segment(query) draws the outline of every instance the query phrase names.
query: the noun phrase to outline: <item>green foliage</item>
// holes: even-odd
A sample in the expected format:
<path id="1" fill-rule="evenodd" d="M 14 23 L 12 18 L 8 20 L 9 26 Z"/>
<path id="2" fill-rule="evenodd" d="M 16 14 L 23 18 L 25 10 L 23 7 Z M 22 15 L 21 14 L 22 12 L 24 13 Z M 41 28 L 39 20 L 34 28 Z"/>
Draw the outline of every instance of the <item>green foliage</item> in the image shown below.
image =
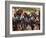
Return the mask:
<path id="1" fill-rule="evenodd" d="M 36 11 L 36 8 L 25 8 L 27 12 L 28 10 L 31 14 L 31 11 Z"/>

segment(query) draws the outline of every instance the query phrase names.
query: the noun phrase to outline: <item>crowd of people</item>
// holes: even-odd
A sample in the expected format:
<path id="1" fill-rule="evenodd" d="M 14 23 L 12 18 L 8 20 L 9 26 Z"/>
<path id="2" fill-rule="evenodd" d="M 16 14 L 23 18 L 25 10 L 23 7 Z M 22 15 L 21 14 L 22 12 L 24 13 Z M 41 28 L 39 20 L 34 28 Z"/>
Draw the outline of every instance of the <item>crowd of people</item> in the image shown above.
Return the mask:
<path id="1" fill-rule="evenodd" d="M 31 12 L 31 14 L 28 14 L 28 12 L 26 13 L 25 11 L 24 13 L 22 9 L 18 9 L 20 10 L 16 11 L 16 13 L 14 13 L 14 17 L 12 17 L 12 21 L 13 31 L 18 31 L 31 30 L 40 30 L 40 9 L 39 11 Z M 37 12 L 38 12 L 38 13 L 37 14 Z"/>

